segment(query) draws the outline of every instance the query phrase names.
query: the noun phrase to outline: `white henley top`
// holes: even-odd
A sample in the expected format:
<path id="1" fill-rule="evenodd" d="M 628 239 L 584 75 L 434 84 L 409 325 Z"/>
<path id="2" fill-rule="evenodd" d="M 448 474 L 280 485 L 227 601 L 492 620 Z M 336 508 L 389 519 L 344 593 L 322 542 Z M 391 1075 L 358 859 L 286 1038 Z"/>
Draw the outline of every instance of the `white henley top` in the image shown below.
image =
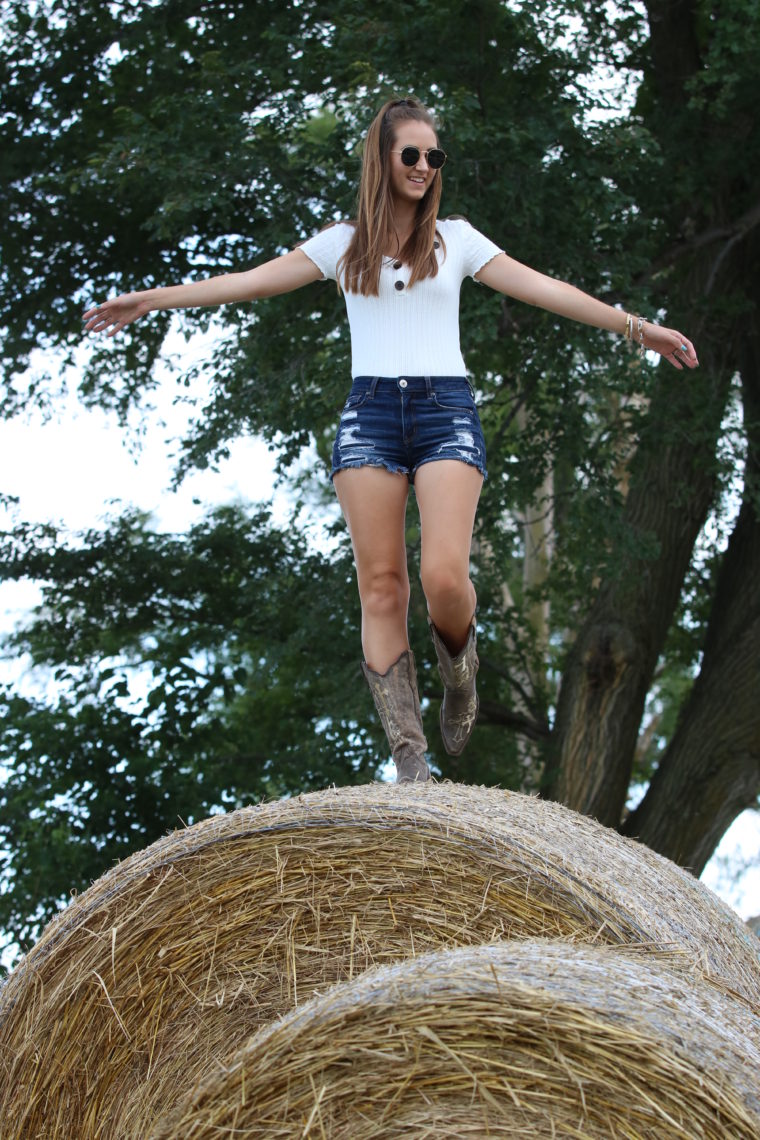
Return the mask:
<path id="1" fill-rule="evenodd" d="M 379 296 L 369 297 L 353 292 L 344 292 L 351 336 L 352 356 L 352 376 L 464 376 L 466 371 L 459 340 L 459 298 L 461 283 L 466 276 L 472 276 L 502 250 L 463 219 L 438 220 L 437 229 L 445 244 L 445 253 L 440 243 L 436 251 L 439 266 L 438 275 L 424 279 L 409 287 L 410 267 L 395 259 L 384 258 L 380 274 Z M 349 244 L 353 231 L 351 223 L 339 223 L 321 231 L 298 247 L 314 262 L 324 277 L 335 280 L 337 263 Z"/>

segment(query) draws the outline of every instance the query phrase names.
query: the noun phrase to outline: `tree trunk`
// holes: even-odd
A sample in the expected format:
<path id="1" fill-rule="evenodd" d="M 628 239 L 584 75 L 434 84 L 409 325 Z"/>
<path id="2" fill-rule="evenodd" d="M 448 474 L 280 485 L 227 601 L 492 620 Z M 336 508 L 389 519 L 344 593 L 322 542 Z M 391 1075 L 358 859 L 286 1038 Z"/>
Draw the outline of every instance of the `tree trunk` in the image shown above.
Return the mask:
<path id="1" fill-rule="evenodd" d="M 679 725 L 639 807 L 628 817 L 622 830 L 699 875 L 728 827 L 740 812 L 756 803 L 760 787 L 760 567 L 760 524 L 752 507 L 745 502 L 734 530 L 719 580 L 702 669 L 684 708 Z"/>
<path id="2" fill-rule="evenodd" d="M 724 175 L 706 196 L 696 171 L 673 182 L 672 201 L 666 200 L 665 230 L 675 241 L 656 268 L 668 292 L 669 324 L 680 320 L 698 343 L 702 365 L 698 372 L 676 374 L 661 364 L 657 390 L 632 467 L 625 517 L 633 535 L 650 546 L 650 556 L 638 558 L 637 573 L 604 578 L 570 654 L 559 698 L 545 793 L 612 826 L 620 826 L 645 701 L 698 534 L 714 497 L 715 448 L 730 378 L 737 368 L 757 370 L 757 349 L 749 349 L 748 331 L 757 315 L 744 308 L 758 280 L 751 231 L 757 220 L 749 205 L 747 168 L 726 163 Z M 756 723 L 751 693 L 760 698 L 757 676 L 757 632 L 750 617 L 752 593 L 759 578 L 753 534 L 757 521 L 749 493 L 724 568 L 703 670 L 663 767 L 644 802 L 625 825 L 651 846 L 700 867 L 729 822 L 757 793 Z M 716 145 L 727 125 L 692 98 L 692 80 L 702 68 L 693 0 L 649 0 L 650 52 L 643 103 L 647 127 L 686 172 L 700 138 Z M 743 309 L 741 324 L 729 315 L 733 305 Z M 686 770 L 687 763 L 701 773 L 698 786 Z M 730 732 L 731 708 L 735 698 L 736 729 Z M 709 321 L 702 337 L 700 313 Z M 748 474 L 748 487 L 755 487 L 755 476 Z M 742 343 L 747 359 L 738 360 Z"/>
<path id="3" fill-rule="evenodd" d="M 631 465 L 631 488 L 624 508 L 627 525 L 649 552 L 638 560 L 637 572 L 608 577 L 598 591 L 568 659 L 559 696 L 551 756 L 543 793 L 610 826 L 620 826 L 646 695 L 675 610 L 696 539 L 701 530 L 714 495 L 714 449 L 728 387 L 728 372 L 706 370 L 686 385 L 663 364 L 661 374 L 638 451 Z"/>
<path id="4" fill-rule="evenodd" d="M 706 638 L 700 674 L 683 708 L 678 727 L 641 803 L 624 824 L 625 833 L 637 837 L 651 847 L 700 874 L 726 829 L 741 811 L 756 804 L 760 788 L 760 336 L 755 319 L 744 318 L 740 360 L 748 447 L 742 505 L 719 575 Z"/>

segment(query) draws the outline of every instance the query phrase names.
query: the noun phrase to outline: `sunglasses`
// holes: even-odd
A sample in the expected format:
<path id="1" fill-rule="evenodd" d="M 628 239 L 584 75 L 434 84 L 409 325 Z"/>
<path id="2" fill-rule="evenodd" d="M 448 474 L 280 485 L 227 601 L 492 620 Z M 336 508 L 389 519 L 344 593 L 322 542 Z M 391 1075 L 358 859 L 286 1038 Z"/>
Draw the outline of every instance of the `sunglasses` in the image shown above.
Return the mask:
<path id="1" fill-rule="evenodd" d="M 424 152 L 415 146 L 407 146 L 399 151 L 393 151 L 393 153 L 400 153 L 402 163 L 408 167 L 412 167 L 418 163 L 421 153 L 424 153 L 428 164 L 433 169 L 440 169 L 445 164 L 447 156 L 445 152 L 438 148 L 431 148 Z"/>

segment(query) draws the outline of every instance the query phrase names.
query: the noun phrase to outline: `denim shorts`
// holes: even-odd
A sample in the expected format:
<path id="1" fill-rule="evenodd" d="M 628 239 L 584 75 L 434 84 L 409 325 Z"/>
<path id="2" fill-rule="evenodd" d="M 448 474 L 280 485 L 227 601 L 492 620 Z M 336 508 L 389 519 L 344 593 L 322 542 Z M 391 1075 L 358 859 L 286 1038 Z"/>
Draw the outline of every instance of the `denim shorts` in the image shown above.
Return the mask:
<path id="1" fill-rule="evenodd" d="M 440 460 L 459 460 L 477 468 L 485 478 L 486 472 L 485 443 L 472 387 L 465 377 L 442 376 L 424 377 L 417 376 L 385 377 L 358 376 L 354 380 L 342 413 L 333 449 L 332 475 L 341 470 L 366 466 L 381 466 L 394 473 L 405 474 L 412 483 L 415 472 L 422 464 Z"/>

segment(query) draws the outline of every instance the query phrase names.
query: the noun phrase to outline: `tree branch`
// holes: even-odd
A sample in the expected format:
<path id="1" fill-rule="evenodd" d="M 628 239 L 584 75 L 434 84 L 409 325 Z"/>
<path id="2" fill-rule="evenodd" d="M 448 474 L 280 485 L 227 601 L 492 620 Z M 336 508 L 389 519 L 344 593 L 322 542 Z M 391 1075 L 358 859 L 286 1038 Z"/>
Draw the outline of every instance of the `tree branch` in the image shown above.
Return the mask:
<path id="1" fill-rule="evenodd" d="M 518 679 L 507 669 L 499 665 L 491 659 L 480 654 L 480 662 L 481 668 L 485 668 L 506 680 L 510 687 L 517 692 L 533 715 L 534 722 L 538 724 L 542 723 L 543 719 L 535 715 L 534 708 L 534 701 L 532 695 Z M 523 664 L 526 676 L 530 676 L 527 664 Z"/>
<path id="2" fill-rule="evenodd" d="M 673 266 L 679 261 L 709 246 L 719 242 L 723 244 L 709 273 L 704 291 L 706 296 L 710 293 L 714 284 L 718 269 L 733 246 L 745 237 L 760 224 L 760 201 L 732 223 L 712 227 L 681 242 L 673 245 L 653 261 L 646 274 L 639 278 L 640 282 L 648 281 L 657 276 L 662 270 Z"/>
<path id="3" fill-rule="evenodd" d="M 481 699 L 479 710 L 479 722 L 483 723 L 499 725 L 513 729 L 532 740 L 540 742 L 549 739 L 551 729 L 547 723 L 542 723 L 515 712 L 496 702 L 485 701 Z"/>

